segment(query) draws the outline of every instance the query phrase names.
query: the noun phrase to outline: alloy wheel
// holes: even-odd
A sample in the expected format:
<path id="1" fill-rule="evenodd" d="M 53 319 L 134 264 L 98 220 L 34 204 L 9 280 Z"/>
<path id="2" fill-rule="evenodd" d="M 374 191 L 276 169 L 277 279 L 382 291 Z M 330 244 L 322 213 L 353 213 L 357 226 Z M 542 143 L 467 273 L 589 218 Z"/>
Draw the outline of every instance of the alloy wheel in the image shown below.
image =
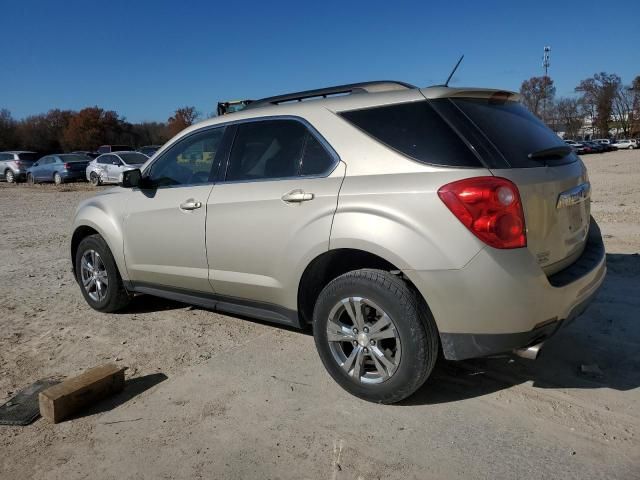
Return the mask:
<path id="1" fill-rule="evenodd" d="M 15 179 L 15 177 L 12 171 L 8 169 L 5 175 L 5 178 L 8 183 L 14 183 Z"/>
<path id="2" fill-rule="evenodd" d="M 106 296 L 108 285 L 108 276 L 105 264 L 97 251 L 91 249 L 84 252 L 81 261 L 81 279 L 83 287 L 91 299 L 97 302 L 102 301 Z"/>
<path id="3" fill-rule="evenodd" d="M 390 316 L 370 299 L 359 297 L 349 297 L 341 300 L 334 306 L 329 315 L 329 320 L 327 324 L 327 337 L 333 358 L 348 375 L 355 381 L 362 384 L 372 384 L 381 383 L 392 377 L 400 364 L 401 354 L 401 342 L 396 326 Z"/>

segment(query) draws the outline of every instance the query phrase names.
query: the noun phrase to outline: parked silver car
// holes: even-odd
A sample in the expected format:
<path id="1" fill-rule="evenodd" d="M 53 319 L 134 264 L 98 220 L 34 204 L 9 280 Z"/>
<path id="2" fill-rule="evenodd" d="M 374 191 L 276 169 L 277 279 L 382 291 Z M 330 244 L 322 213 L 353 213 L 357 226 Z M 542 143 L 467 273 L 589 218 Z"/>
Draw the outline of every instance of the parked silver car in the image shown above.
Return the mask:
<path id="1" fill-rule="evenodd" d="M 25 181 L 28 168 L 42 156 L 38 153 L 27 151 L 7 151 L 5 152 L 0 152 L 0 177 L 10 183 Z"/>
<path id="2" fill-rule="evenodd" d="M 163 147 L 143 168 L 123 172 L 121 185 L 82 202 L 75 213 L 70 248 L 75 274 L 85 301 L 97 311 L 111 312 L 124 308 L 136 292 L 150 294 L 296 327 L 312 326 L 317 352 L 330 375 L 346 390 L 371 402 L 393 403 L 410 396 L 429 377 L 440 351 L 446 359 L 457 360 L 512 351 L 534 358 L 543 342 L 585 310 L 602 284 L 606 270 L 604 245 L 596 222 L 590 217 L 590 185 L 585 165 L 567 144 L 520 104 L 516 93 L 488 89 L 435 87 L 421 89 L 401 82 L 367 82 L 256 100 L 242 110 L 191 126 Z"/>
<path id="3" fill-rule="evenodd" d="M 88 164 L 86 170 L 86 178 L 94 185 L 98 185 L 112 183 L 117 183 L 122 172 L 140 167 L 147 161 L 149 157 L 140 152 L 126 151 L 121 151 L 100 155 Z"/>

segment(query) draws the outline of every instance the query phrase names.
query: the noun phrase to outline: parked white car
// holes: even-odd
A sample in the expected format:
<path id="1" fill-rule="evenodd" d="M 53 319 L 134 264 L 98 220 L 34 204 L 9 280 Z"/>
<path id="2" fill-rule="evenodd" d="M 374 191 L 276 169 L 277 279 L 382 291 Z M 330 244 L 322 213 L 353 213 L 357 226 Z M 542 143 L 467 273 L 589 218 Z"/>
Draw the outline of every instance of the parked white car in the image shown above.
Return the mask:
<path id="1" fill-rule="evenodd" d="M 120 175 L 123 171 L 139 168 L 150 158 L 141 152 L 125 151 L 120 151 L 101 155 L 89 163 L 86 169 L 86 176 L 88 181 L 95 185 L 99 185 L 109 183 L 118 183 Z"/>
<path id="2" fill-rule="evenodd" d="M 633 140 L 623 139 L 619 140 L 612 144 L 619 149 L 633 149 L 638 148 L 638 146 L 637 141 Z"/>

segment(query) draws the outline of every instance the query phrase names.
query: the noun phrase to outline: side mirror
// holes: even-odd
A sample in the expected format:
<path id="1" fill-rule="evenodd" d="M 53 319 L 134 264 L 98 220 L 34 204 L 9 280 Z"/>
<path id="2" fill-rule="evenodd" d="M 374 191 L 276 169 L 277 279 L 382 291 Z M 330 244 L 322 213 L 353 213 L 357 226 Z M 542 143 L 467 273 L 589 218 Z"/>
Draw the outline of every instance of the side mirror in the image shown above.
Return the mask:
<path id="1" fill-rule="evenodd" d="M 38 164 L 40 163 L 36 162 L 31 166 L 36 167 L 40 165 Z"/>
<path id="2" fill-rule="evenodd" d="M 134 169 L 125 171 L 120 174 L 119 182 L 119 186 L 126 188 L 132 188 L 140 186 L 142 179 L 142 174 L 140 169 Z"/>

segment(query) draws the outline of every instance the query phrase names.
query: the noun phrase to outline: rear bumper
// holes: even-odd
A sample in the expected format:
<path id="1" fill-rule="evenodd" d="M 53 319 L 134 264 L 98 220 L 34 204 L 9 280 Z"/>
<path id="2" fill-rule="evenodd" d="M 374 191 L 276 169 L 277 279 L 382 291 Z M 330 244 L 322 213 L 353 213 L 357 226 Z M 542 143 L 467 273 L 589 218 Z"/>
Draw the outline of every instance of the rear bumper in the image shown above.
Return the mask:
<path id="1" fill-rule="evenodd" d="M 439 329 L 444 354 L 447 359 L 456 360 L 491 355 L 529 346 L 544 341 L 581 314 L 592 301 L 605 278 L 606 270 L 605 250 L 597 223 L 592 219 L 586 247 L 580 258 L 564 270 L 550 277 L 546 276 L 528 249 L 502 250 L 485 248 L 461 270 L 429 272 L 409 271 L 405 272 L 423 295 L 429 305 Z"/>
<path id="2" fill-rule="evenodd" d="M 81 180 L 86 181 L 86 174 L 84 170 L 79 170 L 81 171 L 63 171 L 59 172 L 62 179 L 66 181 L 77 180 Z"/>

